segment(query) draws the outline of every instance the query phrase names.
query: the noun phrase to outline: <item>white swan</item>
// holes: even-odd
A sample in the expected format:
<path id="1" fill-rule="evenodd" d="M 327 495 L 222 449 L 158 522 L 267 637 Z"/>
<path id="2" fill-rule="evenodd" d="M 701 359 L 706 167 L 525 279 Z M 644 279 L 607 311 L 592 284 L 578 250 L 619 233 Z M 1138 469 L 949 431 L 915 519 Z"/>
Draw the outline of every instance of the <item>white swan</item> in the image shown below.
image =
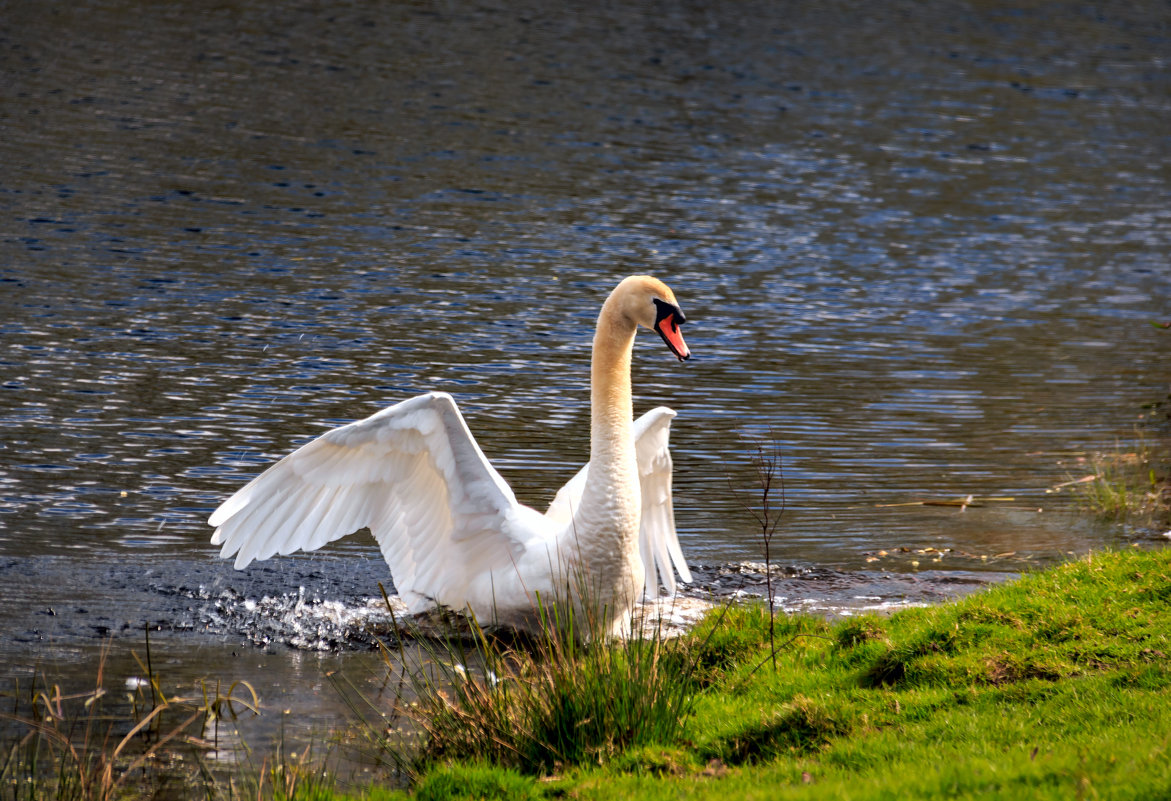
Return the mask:
<path id="1" fill-rule="evenodd" d="M 634 336 L 639 325 L 656 330 L 681 362 L 691 356 L 678 328 L 686 320 L 670 288 L 648 275 L 624 279 L 606 299 L 598 319 L 591 357 L 591 461 L 559 491 L 544 515 L 521 504 L 479 448 L 450 395 L 438 391 L 418 396 L 326 433 L 279 461 L 224 502 L 208 519 L 223 558 L 236 554 L 235 567 L 298 550 L 312 550 L 366 526 L 372 531 L 391 570 L 395 587 L 413 613 L 435 605 L 473 612 L 479 621 L 532 629 L 539 606 L 568 599 L 580 610 L 603 615 L 602 624 L 615 634 L 629 631 L 631 609 L 641 593 L 656 597 L 660 579 L 669 593 L 675 590 L 674 569 L 685 583 L 692 580 L 676 536 L 671 495 L 671 460 L 667 442 L 673 411 L 660 406 L 633 423 L 630 368 Z"/>

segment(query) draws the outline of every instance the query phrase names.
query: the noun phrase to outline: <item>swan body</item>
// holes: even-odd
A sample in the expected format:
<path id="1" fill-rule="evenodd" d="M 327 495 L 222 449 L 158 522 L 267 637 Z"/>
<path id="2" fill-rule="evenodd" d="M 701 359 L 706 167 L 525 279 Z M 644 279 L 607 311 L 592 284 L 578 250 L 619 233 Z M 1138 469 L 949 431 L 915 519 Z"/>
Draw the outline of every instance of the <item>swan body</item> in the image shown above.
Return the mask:
<path id="1" fill-rule="evenodd" d="M 633 342 L 638 325 L 656 330 L 680 361 L 691 356 L 677 326 L 686 321 L 670 288 L 648 275 L 624 279 L 608 297 L 597 320 L 591 368 L 591 459 L 558 493 L 544 514 L 520 503 L 480 449 L 450 394 L 435 391 L 403 401 L 366 418 L 328 431 L 276 463 L 224 502 L 208 519 L 223 558 L 235 555 L 235 568 L 276 555 L 313 549 L 368 526 L 389 566 L 396 589 L 412 613 L 436 606 L 472 612 L 478 621 L 524 629 L 537 627 L 544 604 L 566 602 L 596 617 L 613 633 L 629 632 L 631 610 L 640 595 L 657 596 L 660 581 L 670 594 L 676 590 L 675 571 L 685 583 L 691 580 L 675 531 L 671 491 L 672 463 L 668 447 L 672 410 L 661 406 L 633 421 L 630 369 Z"/>

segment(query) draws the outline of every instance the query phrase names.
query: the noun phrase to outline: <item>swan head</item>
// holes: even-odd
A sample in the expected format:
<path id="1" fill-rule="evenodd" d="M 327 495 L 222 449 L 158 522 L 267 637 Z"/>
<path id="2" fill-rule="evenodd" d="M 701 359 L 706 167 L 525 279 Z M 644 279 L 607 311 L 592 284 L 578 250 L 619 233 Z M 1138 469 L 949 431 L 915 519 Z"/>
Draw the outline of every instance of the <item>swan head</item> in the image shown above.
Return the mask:
<path id="1" fill-rule="evenodd" d="M 636 324 L 656 331 L 674 355 L 681 361 L 689 359 L 691 354 L 681 334 L 679 326 L 687 321 L 672 290 L 663 282 L 650 276 L 632 276 L 623 280 L 613 292 L 612 298 L 618 300 L 623 313 Z"/>

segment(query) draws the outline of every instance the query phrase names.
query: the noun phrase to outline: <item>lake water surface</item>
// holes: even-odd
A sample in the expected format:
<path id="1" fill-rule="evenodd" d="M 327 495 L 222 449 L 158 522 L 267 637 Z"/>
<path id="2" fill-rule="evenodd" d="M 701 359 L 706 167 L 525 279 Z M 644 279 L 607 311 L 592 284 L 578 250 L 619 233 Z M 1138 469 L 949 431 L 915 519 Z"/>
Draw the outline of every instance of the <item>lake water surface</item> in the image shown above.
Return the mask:
<path id="1" fill-rule="evenodd" d="M 358 606 L 390 578 L 368 535 L 235 573 L 208 543 L 207 514 L 251 476 L 311 436 L 427 389 L 452 392 L 482 447 L 523 500 L 541 508 L 587 457 L 589 342 L 600 301 L 622 275 L 648 271 L 672 284 L 687 314 L 693 361 L 678 365 L 654 336 L 641 336 L 635 355 L 636 412 L 666 403 L 680 413 L 672 429 L 677 517 L 684 553 L 704 570 L 700 593 L 744 583 L 738 564 L 763 558 L 751 516 L 754 442 L 774 443 L 782 457 L 787 508 L 771 556 L 790 573 L 780 589 L 789 608 L 842 609 L 936 600 L 1075 553 L 1126 541 L 1119 529 L 1086 520 L 1054 486 L 1085 474 L 1085 455 L 1132 446 L 1147 403 L 1167 396 L 1166 334 L 1148 323 L 1170 319 L 1171 13 L 1159 2 L 1081 4 L 758 2 L 585 4 L 568 11 L 530 3 L 355 3 L 336 7 L 237 0 L 212 7 L 103 0 L 65 4 L 8 4 L 0 34 L 0 574 L 0 663 L 7 674 L 36 668 L 89 675 L 96 648 L 109 636 L 136 642 L 152 626 L 175 677 L 239 670 L 322 725 L 341 713 L 321 677 L 334 657 L 265 643 L 292 639 L 239 611 L 248 600 L 280 599 L 278 617 L 315 600 Z M 968 497 L 1000 499 L 967 509 L 909 503 Z M 343 645 L 328 625 L 303 648 Z"/>

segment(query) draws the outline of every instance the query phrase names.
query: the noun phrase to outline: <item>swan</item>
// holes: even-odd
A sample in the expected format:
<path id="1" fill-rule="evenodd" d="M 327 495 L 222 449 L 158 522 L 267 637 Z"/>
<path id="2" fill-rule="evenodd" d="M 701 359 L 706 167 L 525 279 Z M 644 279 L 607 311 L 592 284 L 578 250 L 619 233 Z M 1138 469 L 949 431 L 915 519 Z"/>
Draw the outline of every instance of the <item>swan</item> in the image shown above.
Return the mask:
<path id="1" fill-rule="evenodd" d="M 675 570 L 684 583 L 692 580 L 676 535 L 671 493 L 672 462 L 668 448 L 670 422 L 676 413 L 667 407 L 654 408 L 634 422 L 630 370 L 633 345 L 638 326 L 655 330 L 680 362 L 691 357 L 678 326 L 686 319 L 670 287 L 649 275 L 623 279 L 606 298 L 598 318 L 592 347 L 590 461 L 559 491 L 544 514 L 520 503 L 478 446 L 450 394 L 433 391 L 390 406 L 365 419 L 332 429 L 275 463 L 220 505 L 208 519 L 224 559 L 235 555 L 236 570 L 274 555 L 314 549 L 367 526 L 379 545 L 400 596 L 413 615 L 436 606 L 474 614 L 476 621 L 524 630 L 538 627 L 550 604 L 567 602 L 609 634 L 629 634 L 633 607 L 641 595 L 657 597 L 660 579 L 669 594 L 676 591 Z"/>

